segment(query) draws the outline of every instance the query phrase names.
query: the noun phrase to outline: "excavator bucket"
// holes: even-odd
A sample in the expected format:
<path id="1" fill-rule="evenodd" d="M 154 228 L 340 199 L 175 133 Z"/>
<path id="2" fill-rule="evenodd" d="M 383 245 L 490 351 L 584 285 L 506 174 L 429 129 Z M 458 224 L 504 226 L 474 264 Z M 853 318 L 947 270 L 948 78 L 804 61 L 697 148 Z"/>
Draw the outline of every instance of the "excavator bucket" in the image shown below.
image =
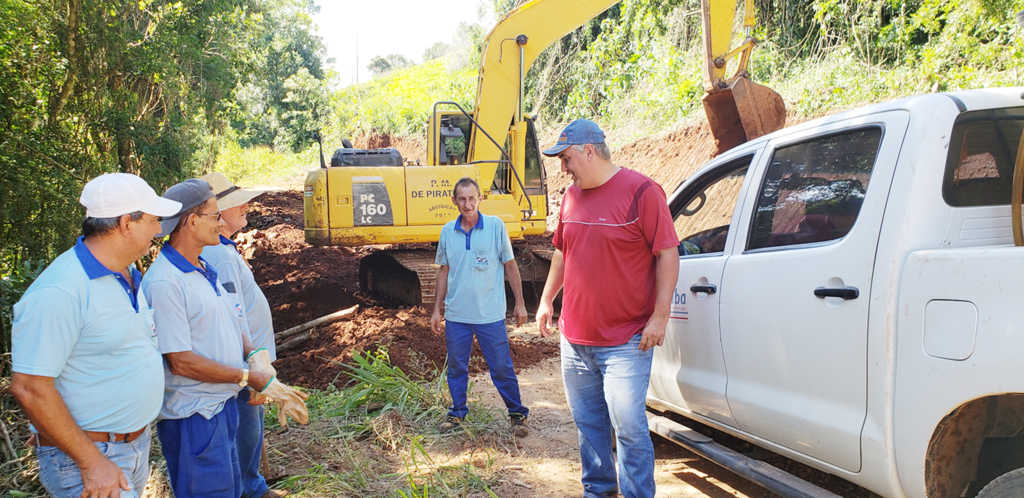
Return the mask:
<path id="1" fill-rule="evenodd" d="M 716 141 L 717 147 L 715 156 L 745 142 L 780 129 L 785 126 L 785 105 L 780 95 L 770 88 L 753 82 L 744 77 L 738 77 L 728 87 L 709 91 L 702 100 L 709 123 L 711 132 Z"/>

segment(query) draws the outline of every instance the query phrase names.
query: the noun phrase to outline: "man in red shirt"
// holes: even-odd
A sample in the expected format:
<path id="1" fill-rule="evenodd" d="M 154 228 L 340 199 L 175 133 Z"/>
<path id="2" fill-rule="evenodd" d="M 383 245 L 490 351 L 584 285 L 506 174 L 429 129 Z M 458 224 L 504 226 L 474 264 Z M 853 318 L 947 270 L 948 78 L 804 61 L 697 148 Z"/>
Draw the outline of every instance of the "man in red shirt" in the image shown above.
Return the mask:
<path id="1" fill-rule="evenodd" d="M 572 175 L 573 185 L 566 190 L 553 243 L 556 248 L 537 314 L 540 331 L 546 337 L 550 336 L 554 297 L 564 287 L 560 320 L 562 369 L 568 405 L 578 428 L 585 498 L 617 496 L 653 498 L 655 492 L 653 447 L 646 421 L 645 404 L 654 346 L 662 345 L 669 315 L 671 298 L 678 276 L 678 242 L 664 192 L 656 182 L 641 173 L 613 165 L 603 133 L 595 122 L 582 119 L 574 121 L 562 132 L 556 145 L 543 153 L 560 158 L 562 171 Z M 613 434 L 617 447 L 618 478 L 612 448 Z"/>

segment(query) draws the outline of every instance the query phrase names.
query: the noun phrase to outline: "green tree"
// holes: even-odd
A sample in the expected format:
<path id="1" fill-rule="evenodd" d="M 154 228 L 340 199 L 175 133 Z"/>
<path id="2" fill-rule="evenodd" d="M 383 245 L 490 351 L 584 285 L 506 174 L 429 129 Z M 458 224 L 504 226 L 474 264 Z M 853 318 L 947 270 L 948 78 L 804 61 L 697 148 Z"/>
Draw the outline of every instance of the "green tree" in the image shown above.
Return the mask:
<path id="1" fill-rule="evenodd" d="M 390 54 L 385 56 L 377 56 L 373 58 L 367 68 L 376 77 L 386 74 L 391 71 L 408 67 L 413 65 L 411 61 L 399 54 Z"/>
<path id="2" fill-rule="evenodd" d="M 330 87 L 330 78 L 323 66 L 326 50 L 320 37 L 315 34 L 312 16 L 318 9 L 312 0 L 258 0 L 253 22 L 245 38 L 247 49 L 242 59 L 245 64 L 245 71 L 234 90 L 236 98 L 231 114 L 232 127 L 238 134 L 242 146 L 256 145 L 282 147 L 297 151 L 308 139 L 298 139 L 304 132 L 291 126 L 298 121 L 285 117 L 287 113 L 294 111 L 293 104 L 287 102 L 289 91 L 285 83 L 304 70 L 306 76 L 317 80 L 321 86 Z"/>

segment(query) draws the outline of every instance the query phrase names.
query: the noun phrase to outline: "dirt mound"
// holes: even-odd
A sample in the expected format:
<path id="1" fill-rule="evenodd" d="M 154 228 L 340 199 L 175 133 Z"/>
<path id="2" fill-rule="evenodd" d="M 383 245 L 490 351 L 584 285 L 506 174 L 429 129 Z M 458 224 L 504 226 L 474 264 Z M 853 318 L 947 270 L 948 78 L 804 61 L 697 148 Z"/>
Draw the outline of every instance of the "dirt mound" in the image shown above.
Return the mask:
<path id="1" fill-rule="evenodd" d="M 420 139 L 409 137 L 396 137 L 386 133 L 374 132 L 359 136 L 352 138 L 353 147 L 366 149 L 387 148 L 392 147 L 398 149 L 404 160 L 414 162 L 418 161 L 425 162 L 426 154 L 426 146 L 424 141 Z"/>
<path id="2" fill-rule="evenodd" d="M 429 328 L 430 312 L 420 307 L 394 310 L 374 306 L 359 312 L 352 320 L 338 322 L 322 328 L 308 341 L 301 352 L 289 353 L 275 362 L 275 366 L 288 383 L 323 389 L 336 380 L 343 385 L 348 381 L 341 364 L 349 363 L 355 352 L 375 352 L 380 346 L 388 350 L 390 362 L 415 378 L 428 378 L 445 367 L 446 350 L 444 333 L 435 333 Z M 513 337 L 509 340 L 512 359 L 517 371 L 558 354 L 556 345 Z M 470 373 L 487 371 L 479 346 L 475 344 L 470 363 Z"/>

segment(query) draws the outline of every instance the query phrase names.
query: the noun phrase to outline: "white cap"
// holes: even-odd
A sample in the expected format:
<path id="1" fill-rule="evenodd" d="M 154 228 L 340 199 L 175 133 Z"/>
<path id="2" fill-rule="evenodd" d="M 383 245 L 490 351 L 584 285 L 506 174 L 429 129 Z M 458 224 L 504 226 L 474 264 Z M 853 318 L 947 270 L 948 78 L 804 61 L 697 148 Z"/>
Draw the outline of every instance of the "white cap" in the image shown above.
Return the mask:
<path id="1" fill-rule="evenodd" d="M 93 179 L 84 186 L 79 202 L 86 208 L 86 216 L 93 218 L 112 218 L 139 211 L 159 217 L 172 216 L 178 213 L 181 206 L 179 202 L 161 197 L 142 179 L 134 174 L 123 173 L 103 174 Z"/>

